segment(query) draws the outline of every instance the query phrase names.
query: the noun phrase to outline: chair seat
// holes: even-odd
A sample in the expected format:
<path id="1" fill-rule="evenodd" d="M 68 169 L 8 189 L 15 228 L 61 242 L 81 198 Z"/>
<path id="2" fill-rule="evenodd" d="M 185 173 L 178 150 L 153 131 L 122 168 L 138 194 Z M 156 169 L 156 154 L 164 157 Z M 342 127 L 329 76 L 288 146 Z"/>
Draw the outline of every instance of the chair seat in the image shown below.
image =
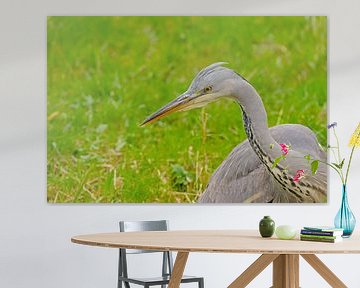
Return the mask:
<path id="1" fill-rule="evenodd" d="M 156 285 L 167 284 L 170 280 L 170 276 L 159 277 L 139 278 L 133 277 L 129 279 L 129 278 L 119 276 L 119 280 L 140 285 L 148 284 L 151 285 Z M 201 277 L 183 275 L 181 281 L 181 283 L 193 282 L 200 281 Z"/>

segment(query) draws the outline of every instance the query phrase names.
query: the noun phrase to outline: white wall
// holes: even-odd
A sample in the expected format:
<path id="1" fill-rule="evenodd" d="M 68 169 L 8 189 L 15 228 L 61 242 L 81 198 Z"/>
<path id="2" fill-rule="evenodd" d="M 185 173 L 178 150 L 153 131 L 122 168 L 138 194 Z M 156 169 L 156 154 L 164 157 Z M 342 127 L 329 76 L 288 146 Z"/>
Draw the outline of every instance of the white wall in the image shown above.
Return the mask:
<path id="1" fill-rule="evenodd" d="M 48 287 L 116 287 L 116 250 L 81 246 L 70 244 L 70 237 L 77 234 L 106 231 L 116 231 L 118 219 L 153 219 L 166 218 L 171 221 L 172 229 L 224 229 L 255 228 L 262 215 L 272 215 L 278 224 L 289 223 L 299 227 L 305 224 L 330 224 L 338 208 L 340 199 L 340 184 L 335 174 L 331 173 L 329 204 L 316 206 L 268 205 L 219 205 L 215 206 L 161 205 L 50 205 L 46 202 L 46 41 L 46 15 L 130 14 L 145 15 L 157 14 L 196 15 L 202 14 L 247 15 L 329 15 L 329 120 L 338 122 L 340 126 L 338 130 L 344 146 L 360 117 L 360 43 L 358 30 L 360 26 L 360 2 L 356 0 L 331 1 L 325 0 L 293 1 L 289 0 L 217 1 L 215 5 L 209 1 L 179 0 L 132 1 L 106 0 L 91 3 L 87 0 L 37 1 L 24 1 L 14 0 L 1 3 L 0 18 L 0 216 L 0 287 L 25 287 L 29 288 Z M 226 287 L 257 255 L 217 255 L 194 253 L 189 258 L 187 272 L 206 276 L 206 288 Z M 350 287 L 360 287 L 360 279 L 357 274 L 360 255 L 320 256 Z M 355 214 L 360 220 L 360 186 L 358 177 L 360 172 L 360 151 L 357 151 L 349 185 L 350 201 Z M 301 262 L 301 287 L 329 287 L 305 263 Z M 271 272 L 268 268 L 250 287 L 269 287 Z"/>

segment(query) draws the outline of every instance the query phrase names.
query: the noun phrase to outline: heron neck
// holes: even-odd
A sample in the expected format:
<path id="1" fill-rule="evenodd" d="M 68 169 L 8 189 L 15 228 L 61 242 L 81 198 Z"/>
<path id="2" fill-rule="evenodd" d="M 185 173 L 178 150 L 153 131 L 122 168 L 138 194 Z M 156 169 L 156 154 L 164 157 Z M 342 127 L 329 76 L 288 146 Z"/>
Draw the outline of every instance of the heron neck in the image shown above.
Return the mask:
<path id="1" fill-rule="evenodd" d="M 297 202 L 303 202 L 303 195 L 308 195 L 310 201 L 315 202 L 315 200 L 308 194 L 303 191 L 302 183 L 298 184 L 291 180 L 291 175 L 289 175 L 286 168 L 284 168 L 282 164 L 276 164 L 274 168 L 275 159 L 282 155 L 281 147 L 280 146 L 271 135 L 267 122 L 267 114 L 261 98 L 255 89 L 247 82 L 245 82 L 232 93 L 234 98 L 239 104 L 243 112 L 243 120 L 245 129 L 250 145 L 261 161 L 279 184 L 296 199 Z"/>
<path id="2" fill-rule="evenodd" d="M 261 98 L 253 86 L 247 82 L 242 84 L 241 89 L 237 89 L 237 93 L 234 95 L 242 110 L 243 114 L 243 120 L 246 133 L 250 144 L 255 152 L 260 158 L 264 155 L 268 155 L 271 161 L 272 161 L 281 155 L 281 149 L 279 145 L 274 145 L 277 143 L 271 135 L 268 127 L 267 118 L 267 114 Z"/>

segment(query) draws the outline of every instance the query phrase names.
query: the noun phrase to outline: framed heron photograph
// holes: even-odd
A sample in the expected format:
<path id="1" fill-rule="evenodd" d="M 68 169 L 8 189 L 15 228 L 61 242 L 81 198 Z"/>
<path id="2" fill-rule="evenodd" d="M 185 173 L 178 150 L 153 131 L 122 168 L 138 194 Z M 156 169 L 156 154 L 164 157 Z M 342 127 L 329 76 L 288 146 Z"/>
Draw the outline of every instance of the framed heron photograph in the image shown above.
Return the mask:
<path id="1" fill-rule="evenodd" d="M 93 16 L 49 16 L 47 20 L 47 199 L 49 203 L 169 203 L 220 204 L 265 203 L 318 204 L 327 202 L 327 17 L 321 16 Z"/>

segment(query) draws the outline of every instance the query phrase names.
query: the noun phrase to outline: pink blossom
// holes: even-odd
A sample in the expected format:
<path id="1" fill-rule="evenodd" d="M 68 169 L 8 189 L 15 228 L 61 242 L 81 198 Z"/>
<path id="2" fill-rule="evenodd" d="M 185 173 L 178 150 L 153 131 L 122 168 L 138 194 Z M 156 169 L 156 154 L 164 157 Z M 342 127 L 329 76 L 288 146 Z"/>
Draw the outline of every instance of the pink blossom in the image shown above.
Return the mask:
<path id="1" fill-rule="evenodd" d="M 280 145 L 281 149 L 283 155 L 287 155 L 289 151 L 289 146 L 283 143 L 278 144 Z"/>
<path id="2" fill-rule="evenodd" d="M 305 172 L 302 168 L 301 170 L 297 170 L 296 174 L 293 178 L 293 181 L 296 182 L 298 182 L 305 176 Z"/>

